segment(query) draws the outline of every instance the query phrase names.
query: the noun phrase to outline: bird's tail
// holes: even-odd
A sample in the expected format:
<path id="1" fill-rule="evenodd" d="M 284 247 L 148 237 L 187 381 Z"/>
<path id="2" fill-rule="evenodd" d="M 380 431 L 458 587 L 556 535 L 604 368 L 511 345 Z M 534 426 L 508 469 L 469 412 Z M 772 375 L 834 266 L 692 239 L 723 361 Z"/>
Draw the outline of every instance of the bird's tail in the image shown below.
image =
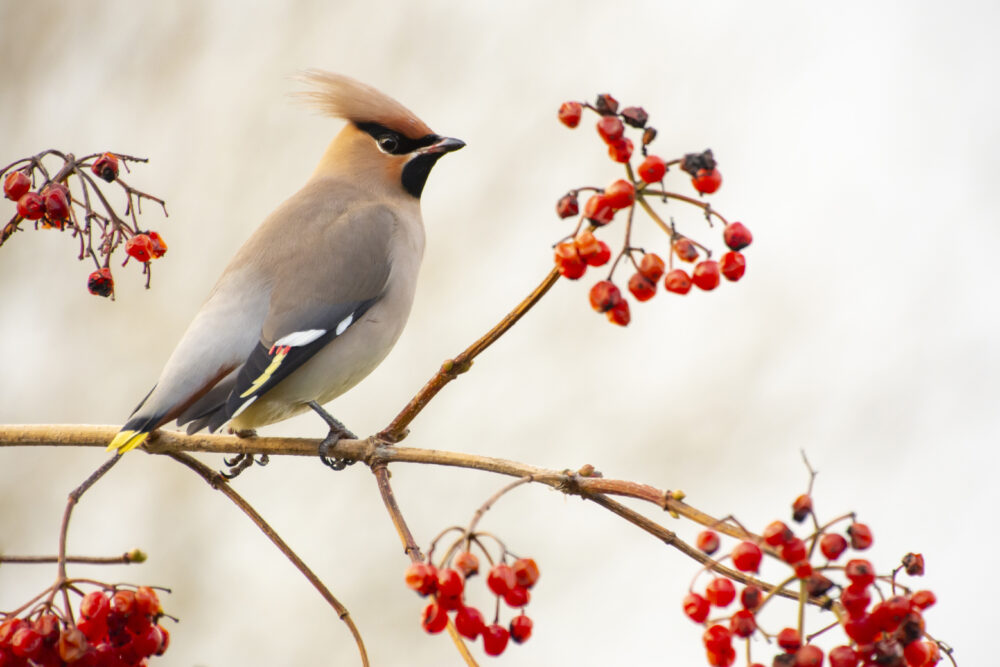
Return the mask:
<path id="1" fill-rule="evenodd" d="M 150 391 L 136 407 L 130 418 L 107 447 L 106 451 L 117 450 L 118 454 L 123 454 L 141 445 L 147 440 L 149 433 L 159 426 L 164 422 L 165 414 L 138 414 L 152 394 L 156 387 Z"/>
<path id="2" fill-rule="evenodd" d="M 143 444 L 149 436 L 149 431 L 135 430 L 129 428 L 127 424 L 115 437 L 107 447 L 107 451 L 117 450 L 119 454 L 123 454 Z"/>

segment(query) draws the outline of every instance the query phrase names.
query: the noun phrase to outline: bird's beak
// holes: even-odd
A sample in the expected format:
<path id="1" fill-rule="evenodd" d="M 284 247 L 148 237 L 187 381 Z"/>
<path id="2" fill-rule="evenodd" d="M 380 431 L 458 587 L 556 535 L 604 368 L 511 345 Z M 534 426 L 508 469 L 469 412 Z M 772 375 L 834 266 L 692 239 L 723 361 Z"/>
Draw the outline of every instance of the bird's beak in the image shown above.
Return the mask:
<path id="1" fill-rule="evenodd" d="M 455 138 L 446 137 L 442 137 L 439 141 L 419 151 L 424 154 L 442 154 L 458 150 L 466 146 L 465 142 Z"/>

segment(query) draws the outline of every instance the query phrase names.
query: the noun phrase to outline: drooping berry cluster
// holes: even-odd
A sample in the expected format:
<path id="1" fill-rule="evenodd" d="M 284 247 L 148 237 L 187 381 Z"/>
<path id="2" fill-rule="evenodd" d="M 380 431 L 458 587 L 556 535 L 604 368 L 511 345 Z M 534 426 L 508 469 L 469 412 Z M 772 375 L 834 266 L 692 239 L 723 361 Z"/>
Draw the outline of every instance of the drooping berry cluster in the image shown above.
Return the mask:
<path id="1" fill-rule="evenodd" d="M 730 560 L 736 570 L 750 574 L 759 572 L 765 555 L 786 565 L 793 573 L 782 583 L 767 592 L 753 580 L 740 588 L 727 576 L 714 576 L 699 593 L 692 587 L 682 601 L 684 613 L 695 622 L 707 626 L 702 638 L 709 666 L 728 667 L 736 663 L 738 653 L 746 654 L 749 667 L 761 667 L 761 663 L 750 663 L 750 638 L 757 634 L 775 642 L 781 650 L 770 663 L 776 667 L 819 667 L 824 664 L 824 650 L 810 640 L 837 626 L 846 636 L 846 641 L 825 654 L 830 667 L 888 666 L 893 667 L 930 667 L 940 662 L 942 647 L 925 633 L 924 611 L 937 600 L 930 590 L 911 591 L 896 580 L 901 570 L 914 577 L 923 574 L 923 557 L 919 554 L 906 554 L 900 566 L 888 574 L 878 576 L 872 563 L 862 558 L 848 559 L 844 565 L 835 564 L 847 551 L 863 551 L 872 545 L 872 533 L 867 525 L 856 521 L 851 513 L 820 526 L 813 512 L 812 497 L 809 493 L 799 496 L 792 505 L 792 518 L 799 523 L 812 518 L 813 530 L 803 538 L 780 519 L 767 525 L 759 537 L 741 541 L 725 556 L 711 562 L 709 566 Z M 758 614 L 781 593 L 799 600 L 799 606 L 810 600 L 836 613 L 838 623 L 810 636 L 800 624 L 771 634 L 758 626 Z M 711 557 L 721 546 L 719 534 L 711 529 L 702 531 L 696 538 L 697 547 Z M 711 617 L 713 608 L 720 613 L 739 598 L 739 608 L 727 615 Z M 839 522 L 852 521 L 843 533 L 833 530 Z M 746 651 L 733 645 L 738 640 L 746 640 Z M 842 579 L 839 584 L 830 577 Z"/>
<path id="2" fill-rule="evenodd" d="M 146 664 L 149 657 L 163 655 L 169 644 L 169 632 L 159 623 L 164 614 L 157 593 L 152 588 L 141 586 L 135 589 L 120 586 L 91 591 L 82 597 L 76 617 L 47 603 L 38 606 L 23 616 L 7 615 L 0 624 L 0 667 L 135 667 Z M 69 589 L 79 593 L 79 584 Z"/>
<path id="3" fill-rule="evenodd" d="M 573 189 L 558 200 L 556 210 L 560 218 L 579 217 L 576 230 L 555 246 L 555 264 L 564 277 L 574 280 L 584 276 L 588 267 L 603 266 L 613 259 L 610 246 L 594 237 L 594 231 L 611 223 L 619 212 L 627 211 L 624 245 L 614 258 L 607 278 L 595 284 L 590 291 L 590 305 L 614 323 L 624 326 L 631 320 L 630 306 L 613 280 L 615 270 L 623 259 L 632 264 L 636 271 L 628 280 L 627 289 L 638 302 L 653 298 L 662 277 L 664 289 L 675 294 L 687 294 L 693 285 L 706 292 L 715 289 L 723 277 L 732 282 L 740 280 L 746 271 L 746 260 L 741 251 L 753 242 L 749 228 L 739 222 L 729 222 L 708 205 L 688 196 L 665 190 L 664 180 L 670 166 L 677 165 L 690 174 L 693 187 L 701 195 L 714 193 L 721 186 L 721 176 L 711 150 L 669 161 L 648 152 L 648 146 L 656 138 L 657 130 L 647 125 L 648 115 L 641 107 L 628 107 L 618 112 L 618 102 L 608 94 L 598 95 L 594 105 L 572 101 L 564 103 L 559 110 L 559 120 L 569 128 L 578 127 L 585 109 L 598 113 L 597 133 L 604 142 L 613 161 L 624 164 L 627 176 L 602 189 L 590 186 Z M 711 249 L 678 232 L 673 221 L 666 223 L 652 205 L 671 200 L 681 201 L 701 208 L 711 227 L 713 216 L 724 224 L 723 239 L 729 250 L 717 261 L 713 259 Z M 670 245 L 666 264 L 660 255 L 632 246 L 630 240 L 636 204 L 669 235 Z M 643 159 L 634 172 L 631 161 L 635 143 L 626 136 L 627 126 L 642 131 L 640 142 Z M 674 266 L 674 255 L 682 262 L 695 263 L 691 272 Z M 595 192 L 587 200 L 581 214 L 578 197 L 584 191 Z"/>
<path id="4" fill-rule="evenodd" d="M 148 262 L 165 254 L 167 245 L 156 231 L 140 231 L 138 220 L 143 199 L 154 201 L 166 210 L 162 200 L 133 188 L 119 178 L 120 166 L 132 162 L 146 162 L 144 159 L 108 152 L 90 155 L 78 160 L 72 155 L 49 149 L 37 155 L 19 160 L 0 170 L 5 198 L 16 203 L 16 213 L 0 231 L 0 246 L 21 228 L 23 221 L 33 221 L 36 229 L 67 230 L 80 241 L 79 259 L 91 258 L 97 268 L 87 278 L 87 288 L 93 294 L 106 297 L 114 295 L 114 280 L 110 268 L 111 255 L 124 242 L 127 256 L 123 265 L 130 257 L 142 262 L 148 288 L 151 275 Z M 126 194 L 125 212 L 120 216 L 94 177 L 109 183 L 116 183 Z M 63 160 L 55 173 L 42 161 L 46 158 Z"/>

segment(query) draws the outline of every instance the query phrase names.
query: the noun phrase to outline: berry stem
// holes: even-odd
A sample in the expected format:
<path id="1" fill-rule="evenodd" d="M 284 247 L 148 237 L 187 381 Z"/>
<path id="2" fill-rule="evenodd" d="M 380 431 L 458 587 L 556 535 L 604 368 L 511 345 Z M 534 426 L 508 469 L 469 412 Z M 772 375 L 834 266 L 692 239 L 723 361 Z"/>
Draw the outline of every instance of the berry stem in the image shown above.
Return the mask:
<path id="1" fill-rule="evenodd" d="M 466 531 L 466 549 L 468 551 L 472 536 L 478 523 L 483 516 L 503 495 L 520 486 L 534 481 L 533 475 L 527 475 L 503 487 L 483 503 L 475 512 Z"/>
<path id="2" fill-rule="evenodd" d="M 654 195 L 686 202 L 703 210 L 709 217 L 714 216 L 724 225 L 729 225 L 728 220 L 719 213 L 708 203 L 700 201 L 691 197 L 663 190 L 655 190 L 647 188 L 642 188 L 641 193 L 645 195 Z M 636 196 L 639 200 L 640 191 L 637 189 Z M 647 211 L 651 210 L 647 206 Z"/>
<path id="3" fill-rule="evenodd" d="M 412 562 L 419 562 L 423 560 L 423 555 L 404 519 L 395 497 L 389 480 L 390 476 L 386 463 L 380 461 L 371 465 L 371 469 L 376 478 L 379 490 L 382 498 L 404 547 L 404 553 L 409 556 Z"/>

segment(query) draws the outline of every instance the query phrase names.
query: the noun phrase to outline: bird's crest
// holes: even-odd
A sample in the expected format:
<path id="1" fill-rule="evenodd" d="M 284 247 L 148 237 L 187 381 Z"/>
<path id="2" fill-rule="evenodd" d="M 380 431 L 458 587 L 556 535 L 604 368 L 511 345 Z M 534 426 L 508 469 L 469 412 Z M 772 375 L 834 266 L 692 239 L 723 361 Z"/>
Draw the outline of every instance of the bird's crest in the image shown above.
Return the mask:
<path id="1" fill-rule="evenodd" d="M 344 119 L 356 123 L 376 123 L 413 139 L 417 139 L 434 133 L 410 111 L 394 99 L 372 87 L 346 76 L 310 68 L 295 78 L 311 86 L 311 90 L 293 93 L 294 97 L 330 116 Z"/>

